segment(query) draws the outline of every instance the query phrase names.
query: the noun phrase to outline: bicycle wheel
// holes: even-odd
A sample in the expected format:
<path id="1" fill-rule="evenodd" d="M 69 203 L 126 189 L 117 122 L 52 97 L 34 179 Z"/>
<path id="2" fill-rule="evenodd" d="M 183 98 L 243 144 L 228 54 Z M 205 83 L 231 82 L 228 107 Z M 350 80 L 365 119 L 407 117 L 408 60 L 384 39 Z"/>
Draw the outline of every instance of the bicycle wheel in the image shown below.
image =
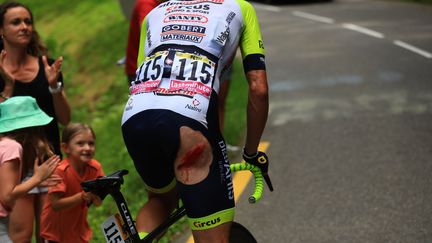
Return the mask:
<path id="1" fill-rule="evenodd" d="M 232 222 L 231 230 L 230 233 L 230 237 L 229 242 L 232 243 L 257 243 L 257 242 L 253 236 L 244 226 L 239 223 L 235 222 Z"/>

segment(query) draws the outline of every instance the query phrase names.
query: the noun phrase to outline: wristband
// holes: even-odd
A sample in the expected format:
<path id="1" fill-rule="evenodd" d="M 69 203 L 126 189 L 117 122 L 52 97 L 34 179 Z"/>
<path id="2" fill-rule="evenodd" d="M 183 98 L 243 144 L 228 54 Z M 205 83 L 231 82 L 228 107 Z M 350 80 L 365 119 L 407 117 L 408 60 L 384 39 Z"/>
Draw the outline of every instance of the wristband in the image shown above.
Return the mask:
<path id="1" fill-rule="evenodd" d="M 245 148 L 243 146 L 243 150 L 242 153 L 244 157 L 248 159 L 252 159 L 256 157 L 258 155 L 258 151 L 253 155 L 249 155 L 245 152 Z"/>
<path id="2" fill-rule="evenodd" d="M 56 94 L 61 92 L 62 90 L 62 84 L 61 82 L 57 82 L 57 84 L 55 88 L 50 88 L 52 87 L 48 86 L 48 89 L 51 94 Z"/>

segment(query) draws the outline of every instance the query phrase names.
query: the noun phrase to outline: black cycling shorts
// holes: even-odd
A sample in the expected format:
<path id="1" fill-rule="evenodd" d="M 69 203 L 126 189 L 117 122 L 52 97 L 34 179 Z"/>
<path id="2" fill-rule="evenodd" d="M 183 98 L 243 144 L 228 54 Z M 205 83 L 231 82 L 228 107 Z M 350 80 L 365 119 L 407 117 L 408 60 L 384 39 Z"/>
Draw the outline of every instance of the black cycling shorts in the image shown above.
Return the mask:
<path id="1" fill-rule="evenodd" d="M 192 229 L 197 230 L 211 228 L 227 221 L 232 221 L 234 214 L 234 199 L 231 173 L 225 143 L 220 132 L 216 129 L 210 130 L 197 121 L 168 110 L 145 110 L 129 118 L 122 126 L 123 137 L 128 151 L 134 162 L 135 167 L 146 185 L 148 190 L 157 193 L 164 193 L 177 186 L 179 194 L 186 209 Z M 213 160 L 210 166 L 209 175 L 202 181 L 193 185 L 185 185 L 175 180 L 174 163 L 180 144 L 180 129 L 183 125 L 200 132 L 206 137 L 212 147 L 213 155 Z"/>

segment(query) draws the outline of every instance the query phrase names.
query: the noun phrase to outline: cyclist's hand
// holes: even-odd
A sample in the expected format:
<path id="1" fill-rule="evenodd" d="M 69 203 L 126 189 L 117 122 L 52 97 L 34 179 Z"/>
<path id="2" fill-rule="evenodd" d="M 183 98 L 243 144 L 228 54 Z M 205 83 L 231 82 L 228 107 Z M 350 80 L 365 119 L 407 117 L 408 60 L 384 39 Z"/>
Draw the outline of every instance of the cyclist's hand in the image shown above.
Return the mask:
<path id="1" fill-rule="evenodd" d="M 273 192 L 273 187 L 270 178 L 268 174 L 268 170 L 269 162 L 268 157 L 264 152 L 260 151 L 259 151 L 254 155 L 249 155 L 245 153 L 244 148 L 243 151 L 242 155 L 244 160 L 248 163 L 256 166 L 260 169 L 267 184 L 271 192 L 272 190 Z"/>
<path id="2" fill-rule="evenodd" d="M 259 151 L 254 155 L 247 155 L 243 149 L 243 153 L 242 155 L 244 160 L 248 163 L 256 166 L 260 168 L 263 173 L 267 173 L 268 171 L 269 162 L 268 161 L 268 156 L 263 152 Z"/>

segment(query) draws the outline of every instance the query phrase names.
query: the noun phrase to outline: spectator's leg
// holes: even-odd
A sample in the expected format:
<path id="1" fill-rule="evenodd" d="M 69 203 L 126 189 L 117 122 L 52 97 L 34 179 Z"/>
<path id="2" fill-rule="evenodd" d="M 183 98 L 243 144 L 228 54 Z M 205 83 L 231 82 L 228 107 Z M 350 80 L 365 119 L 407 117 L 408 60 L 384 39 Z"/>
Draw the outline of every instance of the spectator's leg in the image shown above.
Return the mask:
<path id="1" fill-rule="evenodd" d="M 13 242 L 25 243 L 29 243 L 32 241 L 33 227 L 34 217 L 35 213 L 34 210 L 34 206 L 35 194 L 27 194 L 27 195 L 16 200 L 15 204 L 9 218 L 9 235 Z"/>

